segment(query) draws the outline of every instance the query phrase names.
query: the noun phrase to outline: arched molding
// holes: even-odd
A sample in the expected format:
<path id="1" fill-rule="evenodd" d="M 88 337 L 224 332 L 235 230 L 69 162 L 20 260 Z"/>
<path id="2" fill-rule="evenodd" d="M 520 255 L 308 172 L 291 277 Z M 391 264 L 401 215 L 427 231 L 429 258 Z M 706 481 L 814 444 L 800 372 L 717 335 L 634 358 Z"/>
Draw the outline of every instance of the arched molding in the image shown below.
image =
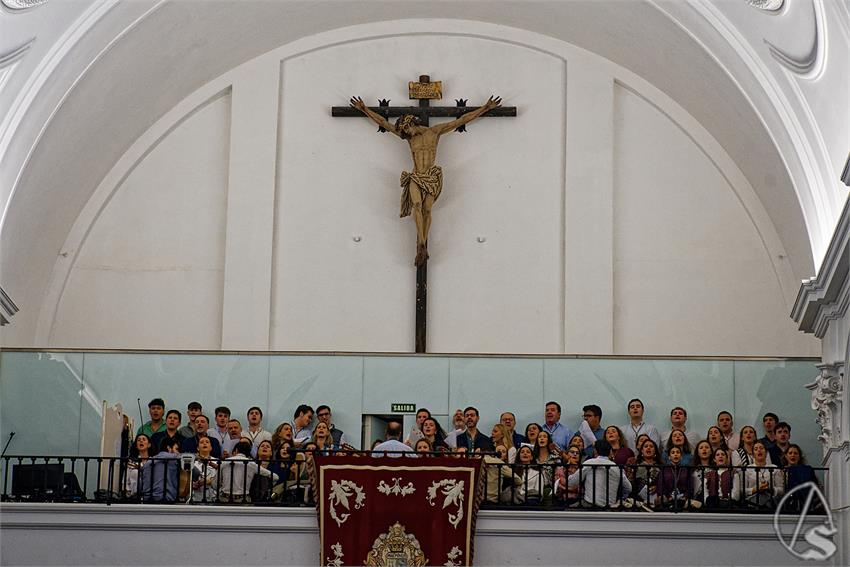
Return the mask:
<path id="1" fill-rule="evenodd" d="M 787 285 L 794 280 L 792 269 L 775 227 L 749 181 L 714 137 L 680 105 L 660 90 L 636 74 L 600 56 L 555 38 L 527 30 L 482 22 L 442 19 L 402 20 L 364 24 L 336 29 L 297 40 L 263 54 L 224 73 L 185 98 L 143 134 L 117 162 L 99 185 L 76 220 L 66 239 L 52 272 L 38 320 L 35 336 L 35 344 L 49 344 L 56 316 L 70 273 L 92 227 L 101 212 L 129 174 L 156 144 L 190 115 L 234 86 L 241 68 L 249 64 L 280 68 L 281 62 L 318 50 L 359 42 L 408 35 L 436 35 L 465 37 L 505 43 L 540 52 L 562 60 L 569 66 L 571 62 L 591 63 L 598 71 L 610 74 L 612 83 L 616 82 L 636 93 L 664 114 L 694 142 L 722 175 L 749 217 L 770 260 L 785 302 L 789 309 L 793 306 L 794 292 Z"/>
<path id="2" fill-rule="evenodd" d="M 11 75 L 21 60 L 31 48 L 37 38 L 32 38 L 23 44 L 5 53 L 0 54 L 0 91 L 1 93 Z"/>
<path id="3" fill-rule="evenodd" d="M 702 153 L 714 166 L 725 181 L 729 190 L 734 193 L 757 233 L 767 255 L 770 259 L 774 274 L 788 311 L 793 307 L 796 296 L 797 288 L 791 286 L 793 275 L 780 239 L 770 219 L 752 187 L 734 162 L 712 136 L 689 114 L 668 97 L 644 81 L 635 88 L 620 80 L 616 80 L 619 84 L 644 100 L 666 117 L 687 137 L 699 148 Z"/>
<path id="4" fill-rule="evenodd" d="M 54 264 L 46 295 L 40 311 L 36 333 L 36 343 L 43 344 L 50 344 L 57 313 L 70 275 L 89 234 L 99 217 L 130 175 L 165 138 L 187 120 L 220 98 L 230 94 L 230 84 L 226 83 L 213 82 L 200 89 L 176 106 L 152 127 L 125 153 L 99 185 L 75 222 Z"/>
<path id="5" fill-rule="evenodd" d="M 689 11 L 670 13 L 675 4 L 669 6 L 655 2 L 658 9 L 665 12 L 710 53 L 730 77 L 738 83 L 765 127 L 774 145 L 779 148 L 782 160 L 790 174 L 808 233 L 810 245 L 816 269 L 828 245 L 837 218 L 828 194 L 831 184 L 825 182 L 817 155 L 807 135 L 807 131 L 795 110 L 792 100 L 788 97 L 767 65 L 735 25 L 709 0 L 695 0 L 688 3 L 689 7 L 722 38 L 736 55 L 732 58 L 718 56 L 715 51 L 720 45 L 707 43 L 690 30 L 699 29 L 700 25 L 687 19 Z M 748 83 L 754 79 L 759 90 L 748 89 Z"/>
<path id="6" fill-rule="evenodd" d="M 50 79 L 64 63 L 74 47 L 89 34 L 98 22 L 118 4 L 120 0 L 105 0 L 101 2 L 95 2 L 75 21 L 68 28 L 52 46 L 29 77 L 0 123 L 0 161 L 4 160 L 13 138 L 18 134 L 18 130 L 34 102 Z M 20 178 L 48 125 L 74 87 L 98 59 L 146 17 L 151 12 L 159 8 L 165 0 L 162 0 L 130 25 L 114 36 L 100 53 L 85 65 L 81 72 L 70 82 L 67 89 L 41 126 L 21 166 L 17 177 L 5 202 L 0 217 L 0 228 L 2 228 L 13 195 L 19 184 Z"/>
<path id="7" fill-rule="evenodd" d="M 15 63 L 23 57 L 36 41 L 35 37 L 32 38 L 21 45 L 5 53 L 0 53 L 0 69 L 10 66 Z"/>

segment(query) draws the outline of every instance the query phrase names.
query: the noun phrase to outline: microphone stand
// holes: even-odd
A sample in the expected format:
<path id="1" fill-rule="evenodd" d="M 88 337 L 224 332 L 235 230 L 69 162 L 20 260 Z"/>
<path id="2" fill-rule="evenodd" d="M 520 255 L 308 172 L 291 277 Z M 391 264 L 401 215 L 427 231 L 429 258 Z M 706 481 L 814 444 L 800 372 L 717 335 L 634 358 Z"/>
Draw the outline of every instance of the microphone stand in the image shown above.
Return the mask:
<path id="1" fill-rule="evenodd" d="M 12 431 L 9 435 L 9 438 L 3 449 L 2 453 L 0 453 L 0 458 L 5 457 L 6 452 L 8 447 L 10 444 L 12 439 L 16 433 L 16 432 Z"/>

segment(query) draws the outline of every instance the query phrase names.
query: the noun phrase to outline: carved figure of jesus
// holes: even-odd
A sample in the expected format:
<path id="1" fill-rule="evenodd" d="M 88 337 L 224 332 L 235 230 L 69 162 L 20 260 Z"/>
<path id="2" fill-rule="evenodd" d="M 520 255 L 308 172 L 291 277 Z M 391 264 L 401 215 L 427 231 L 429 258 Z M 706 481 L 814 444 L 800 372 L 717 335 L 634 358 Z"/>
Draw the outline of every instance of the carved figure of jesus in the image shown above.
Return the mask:
<path id="1" fill-rule="evenodd" d="M 431 210 L 442 189 L 442 169 L 435 164 L 437 147 L 440 137 L 476 119 L 492 109 L 501 106 L 501 98 L 491 96 L 484 105 L 452 121 L 430 127 L 422 126 L 414 115 L 402 115 L 393 126 L 384 117 L 369 109 L 360 97 L 352 97 L 350 101 L 351 106 L 359 110 L 379 126 L 409 143 L 413 161 L 413 172 L 402 172 L 400 182 L 402 189 L 400 218 L 413 214 L 417 230 L 417 251 L 414 264 L 418 266 L 423 264 L 428 257 L 427 246 L 428 235 L 431 223 Z"/>

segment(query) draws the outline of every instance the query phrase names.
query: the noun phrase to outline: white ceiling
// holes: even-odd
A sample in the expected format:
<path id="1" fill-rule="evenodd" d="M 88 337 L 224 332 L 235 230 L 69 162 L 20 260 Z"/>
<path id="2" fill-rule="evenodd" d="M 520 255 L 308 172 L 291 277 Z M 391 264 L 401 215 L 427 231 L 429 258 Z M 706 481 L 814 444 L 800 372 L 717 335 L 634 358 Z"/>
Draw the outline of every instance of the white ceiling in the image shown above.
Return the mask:
<path id="1" fill-rule="evenodd" d="M 750 181 L 775 225 L 796 274 L 800 279 L 814 275 L 847 194 L 837 181 L 850 143 L 850 73 L 846 70 L 850 51 L 850 13 L 845 2 L 825 3 L 801 0 L 771 14 L 748 6 L 746 0 L 707 1 L 506 1 L 502 2 L 382 1 L 343 2 L 287 1 L 51 1 L 29 10 L 0 12 L 0 204 L 4 205 L 0 249 L 0 282 L 19 305 L 37 305 L 68 231 L 99 182 L 134 140 L 180 100 L 215 77 L 249 59 L 304 36 L 355 24 L 416 18 L 445 18 L 482 21 L 520 28 L 557 38 L 601 55 L 637 73 L 680 103 L 721 143 Z M 808 61 L 814 50 L 815 77 L 811 68 L 788 71 L 771 52 L 771 43 L 793 60 Z M 14 61 L 3 63 L 3 56 L 34 40 Z M 10 71 L 3 87 L 2 67 Z"/>

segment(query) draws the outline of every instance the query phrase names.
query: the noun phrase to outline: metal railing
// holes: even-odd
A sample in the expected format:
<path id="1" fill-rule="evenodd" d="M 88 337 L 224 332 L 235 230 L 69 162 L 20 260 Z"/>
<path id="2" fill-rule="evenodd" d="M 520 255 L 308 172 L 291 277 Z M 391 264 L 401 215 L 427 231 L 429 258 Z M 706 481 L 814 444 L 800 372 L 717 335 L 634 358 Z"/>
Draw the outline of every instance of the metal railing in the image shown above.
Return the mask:
<path id="1" fill-rule="evenodd" d="M 312 505 L 307 455 L 298 451 L 291 460 L 263 462 L 249 458 L 211 459 L 201 460 L 190 454 L 163 454 L 143 459 L 88 457 L 61 457 L 7 456 L 2 459 L 2 491 L 0 498 L 5 502 L 98 502 L 107 504 L 118 503 L 187 503 L 198 504 L 247 503 L 295 506 Z"/>
<path id="2" fill-rule="evenodd" d="M 613 510 L 668 511 L 672 512 L 701 511 L 772 513 L 786 492 L 807 480 L 815 480 L 821 487 L 826 486 L 827 469 L 811 467 L 800 468 L 712 466 L 638 465 L 596 464 L 565 466 L 559 463 L 533 464 L 510 464 L 488 463 L 486 470 L 485 505 L 489 507 Z M 786 505 L 798 509 L 803 504 L 794 494 Z"/>
<path id="3" fill-rule="evenodd" d="M 314 505 L 309 469 L 313 464 L 310 451 L 293 450 L 289 459 L 263 462 L 245 457 L 202 460 L 191 454 L 164 454 L 144 459 L 68 456 L 62 457 L 8 456 L 2 457 L 2 502 L 55 502 L 237 504 L 294 507 Z M 508 464 L 487 456 L 482 464 L 484 495 L 483 505 L 488 508 L 582 510 L 701 511 L 764 513 L 773 511 L 784 494 L 806 479 L 813 478 L 822 486 L 827 486 L 825 468 L 731 467 L 694 467 L 663 465 L 639 465 L 593 464 L 566 466 L 558 462 L 542 464 Z M 371 455 L 370 451 L 348 451 L 344 454 Z M 800 507 L 802 503 L 792 498 L 787 505 Z M 452 456 L 463 458 L 481 458 L 480 454 Z"/>

